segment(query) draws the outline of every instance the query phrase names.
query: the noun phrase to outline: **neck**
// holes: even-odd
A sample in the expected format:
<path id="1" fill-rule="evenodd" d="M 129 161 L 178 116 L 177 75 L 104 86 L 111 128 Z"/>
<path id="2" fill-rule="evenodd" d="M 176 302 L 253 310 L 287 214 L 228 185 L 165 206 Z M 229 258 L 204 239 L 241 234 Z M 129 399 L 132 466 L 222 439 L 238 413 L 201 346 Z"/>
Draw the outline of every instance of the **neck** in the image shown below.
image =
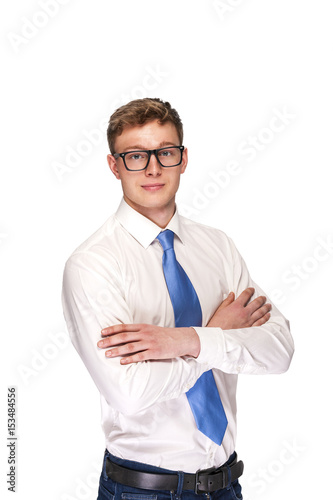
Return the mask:
<path id="1" fill-rule="evenodd" d="M 175 197 L 166 205 L 162 207 L 145 207 L 141 205 L 138 205 L 124 195 L 124 199 L 128 205 L 145 217 L 147 218 L 163 229 L 165 228 L 173 216 L 175 212 L 176 206 L 175 201 Z"/>

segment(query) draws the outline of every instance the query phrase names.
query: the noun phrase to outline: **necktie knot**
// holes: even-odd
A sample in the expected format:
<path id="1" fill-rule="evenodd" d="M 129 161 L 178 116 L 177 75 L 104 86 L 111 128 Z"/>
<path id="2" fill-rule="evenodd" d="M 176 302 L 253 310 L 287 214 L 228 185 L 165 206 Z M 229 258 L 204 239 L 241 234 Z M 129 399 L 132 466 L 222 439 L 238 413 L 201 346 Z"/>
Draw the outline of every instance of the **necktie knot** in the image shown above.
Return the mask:
<path id="1" fill-rule="evenodd" d="M 166 230 L 161 232 L 160 232 L 157 238 L 161 244 L 164 251 L 165 251 L 172 248 L 173 250 L 174 240 L 174 232 L 170 230 Z"/>

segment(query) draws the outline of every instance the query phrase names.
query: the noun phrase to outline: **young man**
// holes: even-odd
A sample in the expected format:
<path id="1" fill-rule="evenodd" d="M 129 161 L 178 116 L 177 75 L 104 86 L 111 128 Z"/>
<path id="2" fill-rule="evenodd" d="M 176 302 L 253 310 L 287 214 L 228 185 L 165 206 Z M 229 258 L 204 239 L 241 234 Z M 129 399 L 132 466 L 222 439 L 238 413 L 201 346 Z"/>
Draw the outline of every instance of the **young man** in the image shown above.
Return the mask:
<path id="1" fill-rule="evenodd" d="M 235 452 L 236 428 L 236 387 L 238 374 L 258 374 L 281 373 L 288 369 L 293 353 L 293 343 L 286 320 L 276 308 L 267 302 L 258 286 L 252 282 L 244 262 L 230 239 L 221 231 L 192 221 L 179 215 L 174 201 L 181 177 L 187 168 L 188 153 L 183 144 L 183 128 L 178 114 L 166 101 L 147 98 L 133 101 L 115 111 L 110 120 L 107 134 L 111 153 L 107 157 L 110 170 L 122 184 L 123 198 L 116 213 L 71 255 L 65 266 L 63 289 L 64 314 L 72 341 L 101 393 L 102 425 L 107 439 L 98 499 L 145 498 L 169 497 L 194 499 L 200 496 L 224 499 L 241 498 L 241 489 L 238 479 L 244 469 Z"/>

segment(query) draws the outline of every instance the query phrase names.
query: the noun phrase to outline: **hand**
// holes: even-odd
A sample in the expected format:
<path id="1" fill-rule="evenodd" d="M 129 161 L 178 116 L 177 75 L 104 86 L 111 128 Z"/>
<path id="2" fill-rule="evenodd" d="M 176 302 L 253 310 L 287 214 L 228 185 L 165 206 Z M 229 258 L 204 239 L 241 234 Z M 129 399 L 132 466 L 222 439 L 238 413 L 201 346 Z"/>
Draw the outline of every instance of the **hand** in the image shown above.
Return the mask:
<path id="1" fill-rule="evenodd" d="M 255 326 L 260 326 L 267 322 L 270 317 L 271 304 L 266 304 L 266 297 L 262 296 L 258 297 L 250 302 L 251 298 L 255 292 L 254 288 L 246 288 L 235 301 L 235 295 L 232 291 L 225 300 L 220 305 L 206 326 L 211 327 L 219 327 L 225 330 L 250 327 Z"/>
<path id="2" fill-rule="evenodd" d="M 126 364 L 140 362 L 145 360 L 170 359 L 187 355 L 197 357 L 200 351 L 200 340 L 195 330 L 191 327 L 177 328 L 167 328 L 145 324 L 119 324 L 103 329 L 101 333 L 104 338 L 97 343 L 98 347 L 103 348 L 113 347 L 105 352 L 106 356 L 111 358 L 116 357 L 123 356 L 119 363 Z"/>

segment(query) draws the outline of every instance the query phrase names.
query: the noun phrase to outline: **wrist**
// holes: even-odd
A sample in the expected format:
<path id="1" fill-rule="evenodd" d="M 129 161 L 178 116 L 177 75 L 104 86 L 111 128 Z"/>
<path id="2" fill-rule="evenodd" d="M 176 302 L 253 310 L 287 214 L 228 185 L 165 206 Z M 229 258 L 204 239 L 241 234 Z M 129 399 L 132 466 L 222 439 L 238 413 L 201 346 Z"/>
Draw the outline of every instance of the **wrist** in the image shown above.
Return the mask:
<path id="1" fill-rule="evenodd" d="M 188 327 L 187 329 L 186 327 L 188 339 L 188 351 L 189 351 L 187 355 L 196 358 L 198 357 L 200 353 L 201 347 L 200 339 L 196 331 L 193 327 Z"/>

